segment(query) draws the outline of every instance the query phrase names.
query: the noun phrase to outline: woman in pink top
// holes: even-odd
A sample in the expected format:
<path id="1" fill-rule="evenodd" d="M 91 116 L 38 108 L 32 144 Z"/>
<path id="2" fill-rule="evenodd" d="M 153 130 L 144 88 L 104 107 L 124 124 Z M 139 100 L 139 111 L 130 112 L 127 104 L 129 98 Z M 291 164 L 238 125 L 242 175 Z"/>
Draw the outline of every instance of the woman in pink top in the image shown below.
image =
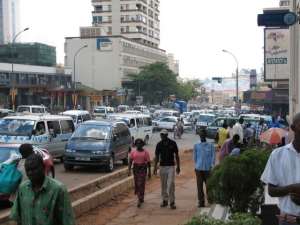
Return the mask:
<path id="1" fill-rule="evenodd" d="M 137 207 L 141 207 L 141 206 L 144 201 L 145 186 L 147 173 L 147 167 L 148 169 L 148 174 L 149 180 L 151 177 L 151 169 L 150 156 L 148 151 L 143 148 L 145 144 L 143 140 L 138 138 L 135 142 L 136 150 L 134 150 L 130 153 L 129 170 L 129 176 L 131 175 L 131 171 L 132 165 L 133 163 L 133 170 L 135 186 L 135 194 L 136 194 L 138 198 L 138 202 Z"/>

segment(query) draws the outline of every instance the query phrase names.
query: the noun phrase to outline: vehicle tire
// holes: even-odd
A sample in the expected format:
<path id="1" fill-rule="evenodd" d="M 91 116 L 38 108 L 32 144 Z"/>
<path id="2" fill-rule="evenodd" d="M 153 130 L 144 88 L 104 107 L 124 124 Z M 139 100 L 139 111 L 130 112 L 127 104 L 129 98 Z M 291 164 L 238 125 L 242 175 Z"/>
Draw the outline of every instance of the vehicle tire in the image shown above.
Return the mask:
<path id="1" fill-rule="evenodd" d="M 144 140 L 146 146 L 147 145 L 149 144 L 149 140 L 150 140 L 149 136 L 147 135 Z"/>
<path id="2" fill-rule="evenodd" d="M 113 172 L 114 170 L 114 158 L 115 157 L 111 156 L 109 162 L 106 166 L 106 171 L 109 172 Z"/>
<path id="3" fill-rule="evenodd" d="M 55 178 L 55 170 L 54 166 L 53 166 L 48 173 L 48 176 L 52 178 Z"/>
<path id="4" fill-rule="evenodd" d="M 64 162 L 64 167 L 66 171 L 70 171 L 74 169 L 74 166 L 69 164 L 65 164 Z"/>

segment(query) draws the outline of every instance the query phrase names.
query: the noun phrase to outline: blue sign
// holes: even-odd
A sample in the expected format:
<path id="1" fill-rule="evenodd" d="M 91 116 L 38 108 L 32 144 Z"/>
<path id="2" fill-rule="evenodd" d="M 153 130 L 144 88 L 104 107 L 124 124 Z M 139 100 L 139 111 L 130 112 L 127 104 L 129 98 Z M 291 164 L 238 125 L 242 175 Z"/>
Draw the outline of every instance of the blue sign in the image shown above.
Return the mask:
<path id="1" fill-rule="evenodd" d="M 286 27 L 294 25 L 298 20 L 298 16 L 294 13 L 289 11 L 290 10 L 267 10 L 263 12 L 265 13 L 263 14 L 259 14 L 257 19 L 258 23 L 258 26 L 273 27 Z"/>

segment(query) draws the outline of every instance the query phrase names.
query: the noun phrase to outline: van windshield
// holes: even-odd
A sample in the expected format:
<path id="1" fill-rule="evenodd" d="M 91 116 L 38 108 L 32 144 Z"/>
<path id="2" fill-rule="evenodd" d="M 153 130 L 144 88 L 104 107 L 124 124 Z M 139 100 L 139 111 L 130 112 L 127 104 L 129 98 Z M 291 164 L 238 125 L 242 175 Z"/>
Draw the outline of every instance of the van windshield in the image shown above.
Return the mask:
<path id="1" fill-rule="evenodd" d="M 12 119 L 4 119 L 0 120 L 0 134 L 3 135 L 23 136 L 28 136 L 32 135 L 32 132 L 34 127 L 35 121 L 30 120 Z"/>
<path id="2" fill-rule="evenodd" d="M 91 139 L 102 140 L 106 140 L 110 138 L 110 133 L 111 129 L 110 126 L 91 125 L 80 125 L 75 132 L 72 137 L 72 139 Z"/>
<path id="3" fill-rule="evenodd" d="M 106 112 L 107 111 L 103 108 L 98 108 L 94 110 L 94 113 L 100 113 L 105 114 Z"/>
<path id="4" fill-rule="evenodd" d="M 206 115 L 200 115 L 198 119 L 199 122 L 205 122 L 210 123 L 214 121 L 215 117 L 216 116 Z"/>

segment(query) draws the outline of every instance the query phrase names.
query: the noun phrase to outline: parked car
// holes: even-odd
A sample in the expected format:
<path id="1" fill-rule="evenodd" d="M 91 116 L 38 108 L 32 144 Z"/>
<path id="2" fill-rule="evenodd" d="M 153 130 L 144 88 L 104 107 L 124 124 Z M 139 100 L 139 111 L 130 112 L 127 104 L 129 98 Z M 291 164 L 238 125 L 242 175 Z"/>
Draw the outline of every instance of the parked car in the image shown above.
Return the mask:
<path id="1" fill-rule="evenodd" d="M 151 139 L 153 134 L 153 130 L 152 119 L 149 115 L 141 114 L 124 114 L 120 113 L 122 114 L 112 114 L 107 118 L 110 120 L 121 121 L 126 123 L 126 124 L 129 128 L 132 139 L 132 144 L 138 138 L 143 139 L 147 145 Z"/>
<path id="2" fill-rule="evenodd" d="M 90 113 L 88 111 L 80 110 L 68 110 L 70 111 L 66 111 L 62 113 L 62 115 L 67 116 L 69 116 L 73 118 L 73 120 L 75 127 L 76 127 L 83 122 L 87 121 L 92 119 Z"/>
<path id="3" fill-rule="evenodd" d="M 6 117 L 0 120 L 0 143 L 9 144 L 15 144 L 30 143 L 34 145 L 39 146 L 48 150 L 51 155 L 56 158 L 62 158 L 64 153 L 64 147 L 74 131 L 74 126 L 72 118 L 67 116 L 45 115 L 23 115 L 21 116 L 12 116 Z"/>
<path id="4" fill-rule="evenodd" d="M 47 176 L 52 176 L 50 177 L 55 178 L 55 169 L 52 156 L 49 153 L 46 149 L 43 149 L 36 146 L 34 146 L 34 149 L 35 153 L 41 155 L 43 159 L 45 168 L 45 172 Z M 22 157 L 19 151 L 19 148 L 21 144 L 0 144 L 0 164 L 3 163 L 8 160 L 12 154 L 15 154 L 19 156 L 20 161 Z M 10 196 L 11 195 L 8 195 L 0 194 L 0 201 L 5 201 L 9 200 Z M 24 167 L 19 166 L 18 169 L 23 173 L 21 174 L 25 174 Z"/>
<path id="5" fill-rule="evenodd" d="M 36 105 L 21 105 L 17 107 L 17 111 L 15 112 L 20 113 L 37 114 L 47 114 L 49 113 L 46 107 L 41 105 L 42 106 Z"/>
<path id="6" fill-rule="evenodd" d="M 114 113 L 114 109 L 113 107 L 99 106 L 97 107 L 95 107 L 93 114 L 96 118 L 98 117 L 103 118 L 107 118 L 108 115 Z"/>
<path id="7" fill-rule="evenodd" d="M 196 128 L 196 134 L 198 134 L 201 129 L 206 129 L 210 123 L 212 123 L 216 118 L 217 117 L 213 114 L 200 114 L 198 118 L 197 117 Z"/>
<path id="8" fill-rule="evenodd" d="M 64 166 L 66 170 L 72 170 L 76 166 L 105 166 L 106 170 L 110 172 L 114 170 L 116 161 L 122 160 L 124 164 L 128 164 L 128 153 L 131 148 L 131 137 L 129 129 L 124 122 L 116 121 L 88 121 L 81 124 L 74 133 L 66 146 L 64 157 Z"/>
<path id="9" fill-rule="evenodd" d="M 157 130 L 165 129 L 173 131 L 176 124 L 178 120 L 178 117 L 170 116 L 166 117 L 165 117 L 158 120 L 154 120 L 153 123 L 153 125 L 156 131 Z M 183 120 L 184 124 L 184 130 L 191 128 L 192 124 L 187 120 L 185 119 Z"/>

